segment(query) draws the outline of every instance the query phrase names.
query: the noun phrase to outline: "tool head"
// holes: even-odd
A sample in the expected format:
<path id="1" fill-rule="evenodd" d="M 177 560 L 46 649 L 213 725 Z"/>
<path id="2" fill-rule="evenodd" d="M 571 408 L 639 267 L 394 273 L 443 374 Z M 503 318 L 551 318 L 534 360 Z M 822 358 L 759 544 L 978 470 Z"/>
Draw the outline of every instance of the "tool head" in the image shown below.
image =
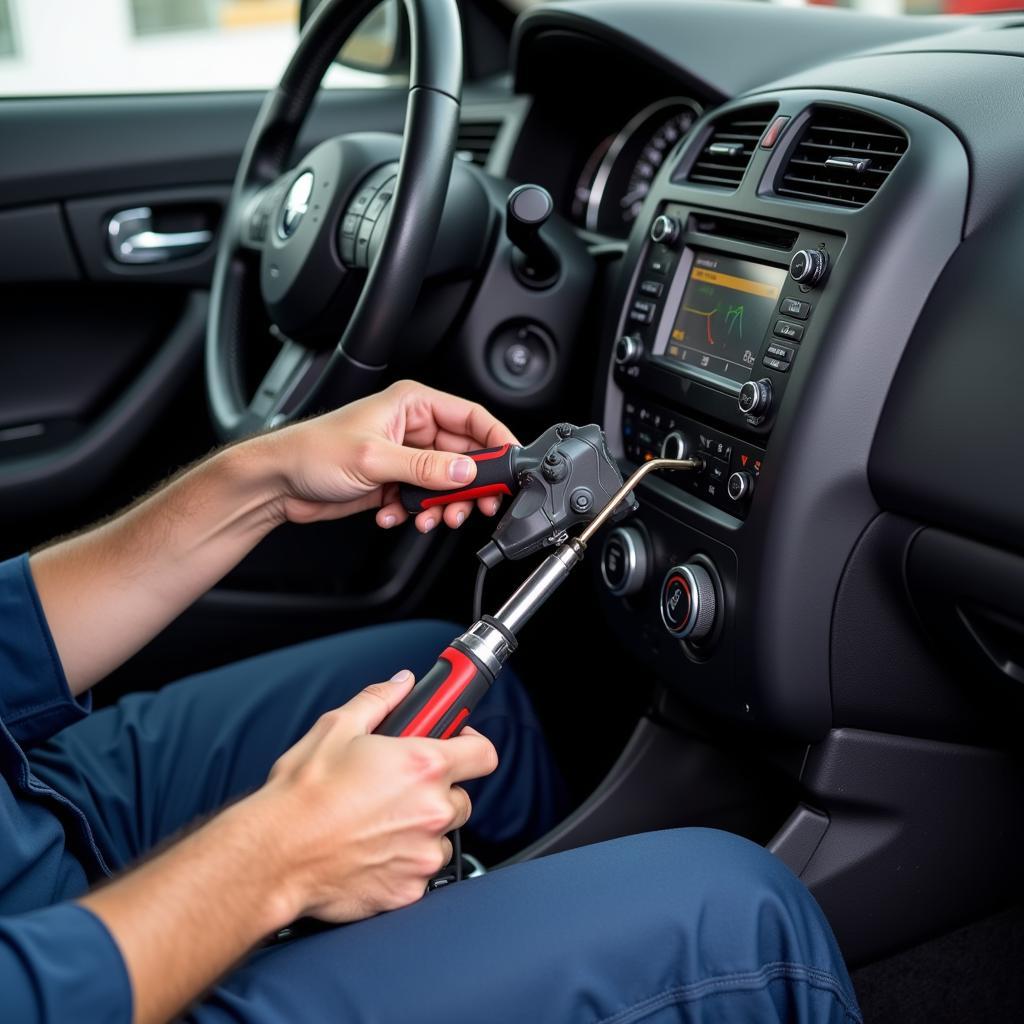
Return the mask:
<path id="1" fill-rule="evenodd" d="M 596 423 L 581 427 L 562 422 L 546 431 L 535 442 L 515 451 L 515 469 L 521 488 L 491 538 L 506 559 L 521 559 L 545 547 L 559 543 L 573 526 L 589 522 L 601 512 L 623 484 L 621 473 L 609 450 L 602 430 Z M 639 507 L 631 492 L 617 510 L 613 518 L 620 519 Z"/>

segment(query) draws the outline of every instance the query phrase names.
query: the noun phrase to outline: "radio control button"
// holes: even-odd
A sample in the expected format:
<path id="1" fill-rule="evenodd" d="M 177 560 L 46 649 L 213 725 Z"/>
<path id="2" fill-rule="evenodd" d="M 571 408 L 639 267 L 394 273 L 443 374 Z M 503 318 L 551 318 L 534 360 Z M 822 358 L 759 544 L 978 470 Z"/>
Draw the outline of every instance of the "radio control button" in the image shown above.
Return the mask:
<path id="1" fill-rule="evenodd" d="M 779 310 L 782 314 L 793 317 L 797 319 L 804 320 L 808 317 L 811 307 L 810 303 L 793 298 L 789 297 L 781 299 Z"/>
<path id="2" fill-rule="evenodd" d="M 772 388 L 770 380 L 766 379 L 746 381 L 741 388 L 738 398 L 738 404 L 741 412 L 749 416 L 758 416 L 766 414 L 772 405 Z"/>
<path id="3" fill-rule="evenodd" d="M 651 323 L 657 309 L 657 304 L 652 301 L 639 299 L 634 301 L 630 314 L 630 319 L 646 325 Z"/>
<path id="4" fill-rule="evenodd" d="M 797 342 L 802 339 L 804 332 L 804 326 L 779 319 L 774 326 L 773 333 L 777 336 L 786 338 Z"/>
<path id="5" fill-rule="evenodd" d="M 768 356 L 774 359 L 783 361 L 789 363 L 793 355 L 794 350 L 785 346 L 773 342 L 768 345 L 766 352 Z"/>
<path id="6" fill-rule="evenodd" d="M 768 368 L 781 373 L 787 372 L 790 367 L 790 363 L 770 356 L 765 356 L 761 363 Z"/>
<path id="7" fill-rule="evenodd" d="M 656 243 L 671 246 L 678 240 L 680 233 L 680 226 L 676 218 L 663 214 L 657 217 L 651 224 L 650 233 L 651 240 Z"/>
<path id="8" fill-rule="evenodd" d="M 614 362 L 620 366 L 628 366 L 638 362 L 643 352 L 643 343 L 634 335 L 622 335 L 616 344 L 614 355 Z M 646 410 L 641 410 L 639 418 L 644 419 Z"/>
<path id="9" fill-rule="evenodd" d="M 790 275 L 794 281 L 807 286 L 813 286 L 821 282 L 826 275 L 829 264 L 828 254 L 824 250 L 814 249 L 803 249 L 797 251 L 792 257 L 790 265 Z"/>
<path id="10" fill-rule="evenodd" d="M 640 283 L 639 289 L 641 293 L 657 298 L 661 296 L 665 287 L 662 282 L 651 280 L 645 280 Z"/>

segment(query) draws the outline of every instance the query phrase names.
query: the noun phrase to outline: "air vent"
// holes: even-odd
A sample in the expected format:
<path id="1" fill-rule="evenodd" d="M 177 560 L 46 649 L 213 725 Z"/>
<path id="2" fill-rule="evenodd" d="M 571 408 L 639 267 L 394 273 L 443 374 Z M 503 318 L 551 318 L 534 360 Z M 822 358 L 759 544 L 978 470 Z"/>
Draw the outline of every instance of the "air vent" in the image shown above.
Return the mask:
<path id="1" fill-rule="evenodd" d="M 895 167 L 909 144 L 906 135 L 893 124 L 864 113 L 837 108 L 819 107 L 812 113 L 776 185 L 776 192 L 781 195 L 851 208 L 863 207 L 875 194 Z"/>
<path id="2" fill-rule="evenodd" d="M 717 120 L 687 176 L 687 180 L 694 183 L 736 188 L 739 184 L 763 133 L 776 109 L 775 105 L 760 105 L 735 111 Z"/>
<path id="3" fill-rule="evenodd" d="M 480 121 L 464 121 L 460 123 L 457 141 L 457 154 L 458 158 L 482 167 L 486 165 L 490 153 L 503 124 L 501 120 L 482 120 Z"/>

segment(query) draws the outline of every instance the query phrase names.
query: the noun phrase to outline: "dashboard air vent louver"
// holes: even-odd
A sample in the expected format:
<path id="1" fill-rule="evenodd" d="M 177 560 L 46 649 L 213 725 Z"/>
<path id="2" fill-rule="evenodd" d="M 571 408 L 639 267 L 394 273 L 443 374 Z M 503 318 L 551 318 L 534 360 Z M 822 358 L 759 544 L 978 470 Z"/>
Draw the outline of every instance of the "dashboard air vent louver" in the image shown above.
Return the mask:
<path id="1" fill-rule="evenodd" d="M 687 175 L 687 180 L 694 183 L 736 188 L 740 182 L 762 135 L 776 109 L 775 105 L 758 105 L 731 112 L 715 121 L 711 131 Z"/>
<path id="2" fill-rule="evenodd" d="M 775 190 L 780 195 L 851 208 L 862 207 L 875 195 L 908 147 L 907 136 L 898 128 L 889 122 L 865 113 L 837 108 L 821 107 L 813 112 L 784 168 Z"/>
<path id="3" fill-rule="evenodd" d="M 462 121 L 459 127 L 456 150 L 459 158 L 482 167 L 486 165 L 490 153 L 503 124 L 502 120 L 483 120 L 479 121 Z"/>

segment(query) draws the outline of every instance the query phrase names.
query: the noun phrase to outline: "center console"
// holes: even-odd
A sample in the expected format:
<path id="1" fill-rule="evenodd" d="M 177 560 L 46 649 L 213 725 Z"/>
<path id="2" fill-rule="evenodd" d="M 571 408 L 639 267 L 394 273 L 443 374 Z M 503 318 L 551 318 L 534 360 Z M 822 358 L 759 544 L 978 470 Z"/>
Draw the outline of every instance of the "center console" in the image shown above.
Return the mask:
<path id="1" fill-rule="evenodd" d="M 748 221 L 704 215 L 670 202 L 653 220 L 627 300 L 626 328 L 614 348 L 615 380 L 624 395 L 621 429 L 624 454 L 637 463 L 661 455 L 680 457 L 698 453 L 705 457 L 706 469 L 683 484 L 696 496 L 736 519 L 745 519 L 766 458 L 765 446 L 804 342 L 815 330 L 814 311 L 843 243 L 839 236 L 758 225 Z"/>
<path id="2" fill-rule="evenodd" d="M 868 476 L 869 457 L 882 408 L 908 337 L 942 265 L 959 242 L 966 172 L 963 150 L 955 136 L 928 115 L 886 100 L 861 95 L 785 90 L 728 103 L 697 123 L 654 179 L 608 295 L 608 328 L 600 354 L 600 419 L 624 471 L 656 456 L 702 455 L 703 472 L 651 474 L 638 488 L 639 512 L 607 537 L 595 569 L 610 627 L 633 657 L 661 681 L 661 699 L 683 698 L 737 724 L 813 742 L 825 736 L 834 723 L 830 666 L 833 611 L 851 553 L 878 511 Z"/>

